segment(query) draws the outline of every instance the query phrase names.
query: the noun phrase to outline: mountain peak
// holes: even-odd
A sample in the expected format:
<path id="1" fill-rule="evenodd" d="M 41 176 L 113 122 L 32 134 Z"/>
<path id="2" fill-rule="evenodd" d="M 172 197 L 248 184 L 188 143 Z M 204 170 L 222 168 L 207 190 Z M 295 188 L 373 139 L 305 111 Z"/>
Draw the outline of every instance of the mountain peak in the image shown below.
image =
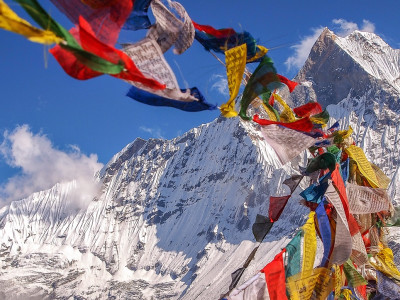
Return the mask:
<path id="1" fill-rule="evenodd" d="M 310 54 L 303 67 L 299 72 L 295 80 L 303 84 L 295 90 L 293 102 L 298 103 L 310 101 L 317 101 L 324 106 L 337 103 L 348 97 L 349 93 L 358 94 L 364 94 L 372 88 L 383 85 L 386 92 L 391 95 L 400 95 L 400 50 L 392 48 L 377 35 L 369 32 L 355 31 L 344 37 L 340 37 L 327 28 L 324 29 L 312 48 Z M 392 106 L 399 102 L 391 96 L 380 97 Z"/>

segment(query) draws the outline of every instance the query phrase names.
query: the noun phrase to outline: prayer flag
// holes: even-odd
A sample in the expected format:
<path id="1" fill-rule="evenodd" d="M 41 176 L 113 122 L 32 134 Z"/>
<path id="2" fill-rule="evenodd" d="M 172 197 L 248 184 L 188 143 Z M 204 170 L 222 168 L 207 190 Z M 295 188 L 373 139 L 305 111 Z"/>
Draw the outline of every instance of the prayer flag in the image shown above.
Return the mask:
<path id="1" fill-rule="evenodd" d="M 380 187 L 374 170 L 371 165 L 368 161 L 362 149 L 361 148 L 354 145 L 352 145 L 345 149 L 345 150 L 348 155 L 357 163 L 358 168 L 363 176 L 367 179 L 368 182 L 373 188 Z"/>
<path id="2" fill-rule="evenodd" d="M 151 0 L 134 0 L 133 9 L 123 26 L 123 29 L 134 30 L 145 29 L 150 27 L 151 23 L 147 14 L 150 4 Z"/>
<path id="3" fill-rule="evenodd" d="M 273 299 L 287 299 L 286 293 L 285 274 L 284 266 L 283 261 L 283 254 L 286 250 L 284 248 L 280 253 L 275 256 L 274 260 L 265 266 L 260 272 L 265 273 L 266 281 L 270 298 Z"/>
<path id="4" fill-rule="evenodd" d="M 300 272 L 301 268 L 301 237 L 303 232 L 301 228 L 292 240 L 287 244 L 286 249 L 287 254 L 286 259 L 286 264 L 285 273 L 286 278 L 287 278 L 296 274 Z"/>
<path id="5" fill-rule="evenodd" d="M 315 139 L 307 136 L 297 131 L 275 125 L 271 125 L 269 126 L 262 126 L 261 131 L 266 141 L 275 151 L 280 161 L 283 165 L 287 163 L 296 157 L 306 149 L 315 143 Z"/>
<path id="6" fill-rule="evenodd" d="M 316 115 L 322 112 L 322 109 L 320 104 L 316 102 L 309 102 L 304 105 L 297 107 L 293 109 L 294 113 L 299 117 L 304 117 L 308 116 L 309 117 L 315 115 Z"/>
<path id="7" fill-rule="evenodd" d="M 3 0 L 0 0 L 0 28 L 19 34 L 24 36 L 31 41 L 44 44 L 62 43 L 63 39 L 55 35 L 52 31 L 48 30 L 42 30 L 33 26 L 28 22 L 20 17 L 13 11 L 9 7 Z"/>
<path id="8" fill-rule="evenodd" d="M 225 52 L 226 67 L 228 86 L 230 94 L 230 98 L 227 103 L 221 105 L 220 109 L 223 116 L 228 118 L 237 116 L 238 114 L 235 110 L 235 99 L 238 95 L 246 64 L 246 56 L 247 48 L 246 44 L 244 44 L 231 49 L 230 49 Z"/>
<path id="9" fill-rule="evenodd" d="M 314 211 L 310 211 L 308 219 L 302 228 L 304 233 L 303 252 L 303 256 L 302 269 L 301 273 L 305 276 L 308 276 L 312 271 L 316 254 L 317 243 L 314 219 L 315 213 Z"/>
<path id="10" fill-rule="evenodd" d="M 290 195 L 286 195 L 288 196 L 284 196 L 276 197 L 272 196 L 270 197 L 269 210 L 269 216 L 270 222 L 274 222 L 278 220 L 284 209 L 288 201 L 288 199 L 292 196 Z"/>
<path id="11" fill-rule="evenodd" d="M 114 0 L 105 1 L 85 0 L 86 1 L 78 0 L 51 0 L 51 2 L 75 24 L 79 24 L 79 18 L 82 17 L 89 22 L 90 26 L 93 30 L 97 39 L 110 46 L 114 46 L 117 41 L 121 29 L 132 10 L 134 2 L 139 1 L 125 0 L 112 1 Z M 102 2 L 104 5 L 96 5 L 95 2 Z"/>
<path id="12" fill-rule="evenodd" d="M 261 243 L 265 237 L 269 232 L 273 226 L 273 222 L 272 222 L 266 217 L 262 215 L 258 214 L 257 214 L 255 222 L 252 227 L 252 231 L 256 241 Z"/>
<path id="13" fill-rule="evenodd" d="M 328 217 L 326 213 L 323 201 L 321 201 L 317 207 L 316 212 L 318 223 L 319 230 L 323 244 L 324 249 L 323 258 L 321 262 L 321 266 L 323 267 L 327 267 L 331 246 L 331 229 Z"/>

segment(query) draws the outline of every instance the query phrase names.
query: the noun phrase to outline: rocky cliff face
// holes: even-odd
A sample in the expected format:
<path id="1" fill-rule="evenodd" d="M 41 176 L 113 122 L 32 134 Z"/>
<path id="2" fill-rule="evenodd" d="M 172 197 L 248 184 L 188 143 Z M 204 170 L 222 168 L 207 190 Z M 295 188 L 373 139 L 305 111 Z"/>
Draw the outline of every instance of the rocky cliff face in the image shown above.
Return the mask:
<path id="1" fill-rule="evenodd" d="M 0 288 L 0 298 L 12 299 L 101 299 L 216 299 L 227 290 L 231 280 L 230 274 L 242 265 L 255 244 L 250 228 L 257 214 L 267 214 L 269 195 L 283 195 L 288 193 L 282 182 L 291 175 L 298 173 L 298 166 L 305 164 L 305 155 L 282 167 L 271 147 L 263 140 L 256 124 L 235 119 L 219 118 L 212 122 L 193 129 L 182 136 L 169 141 L 152 139 L 148 140 L 137 139 L 113 157 L 96 178 L 103 183 L 101 192 L 86 210 L 72 213 L 66 210 L 65 200 L 74 188 L 74 182 L 58 184 L 51 189 L 34 194 L 27 198 L 13 203 L 0 211 Z M 398 50 L 393 50 L 375 35 L 357 32 L 345 38 L 339 38 L 326 29 L 313 48 L 308 60 L 296 79 L 303 84 L 293 94 L 293 102 L 299 103 L 317 99 L 323 106 L 327 106 L 333 118 L 342 120 L 341 126 L 352 125 L 356 140 L 365 150 L 369 159 L 381 167 L 392 178 L 391 193 L 399 201 L 398 95 L 400 90 L 398 86 Z M 297 203 L 300 198 L 297 194 L 292 197 L 279 220 L 266 238 L 243 277 L 247 279 L 268 263 L 293 236 L 296 229 L 304 223 L 308 210 Z M 394 232 L 392 243 L 399 239 Z"/>

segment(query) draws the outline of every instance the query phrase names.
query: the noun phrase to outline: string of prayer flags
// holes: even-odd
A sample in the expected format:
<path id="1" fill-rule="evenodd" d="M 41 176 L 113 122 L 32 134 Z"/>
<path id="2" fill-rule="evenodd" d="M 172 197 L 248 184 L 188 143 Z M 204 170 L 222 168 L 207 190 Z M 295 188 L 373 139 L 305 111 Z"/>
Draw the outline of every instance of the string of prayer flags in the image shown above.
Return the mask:
<path id="1" fill-rule="evenodd" d="M 259 214 L 257 214 L 255 222 L 252 226 L 252 231 L 256 241 L 261 243 L 264 239 L 271 229 L 274 223 L 270 221 L 269 218 Z"/>
<path id="2" fill-rule="evenodd" d="M 310 102 L 298 107 L 297 107 L 293 109 L 294 113 L 299 117 L 309 117 L 315 115 L 316 115 L 322 112 L 322 109 L 320 104 L 316 102 Z"/>
<path id="3" fill-rule="evenodd" d="M 288 196 L 282 196 L 276 197 L 272 196 L 270 197 L 269 208 L 269 218 L 272 223 L 277 221 L 282 213 L 291 195 L 286 195 Z"/>
<path id="4" fill-rule="evenodd" d="M 279 159 L 283 166 L 297 156 L 309 147 L 314 144 L 315 140 L 312 138 L 305 135 L 300 132 L 287 128 L 274 125 L 268 126 L 262 126 L 261 131 L 266 142 L 273 148 Z"/>
<path id="5" fill-rule="evenodd" d="M 0 28 L 19 34 L 24 36 L 31 41 L 44 44 L 51 44 L 55 43 L 58 44 L 64 41 L 50 30 L 44 30 L 37 28 L 33 26 L 27 21 L 21 18 L 12 10 L 9 7 L 3 0 L 0 0 Z"/>
<path id="6" fill-rule="evenodd" d="M 152 0 L 134 0 L 132 12 L 130 14 L 123 26 L 123 29 L 132 30 L 146 29 L 150 27 L 151 23 L 147 14 L 148 10 L 149 7 Z"/>
<path id="7" fill-rule="evenodd" d="M 50 0 L 54 5 L 76 25 L 79 24 L 79 18 L 82 17 L 89 22 L 90 26 L 98 39 L 102 42 L 110 46 L 114 46 L 117 41 L 120 31 L 131 12 L 133 7 L 133 3 L 139 0 L 120 0 L 116 1 L 112 0 L 102 1 L 102 5 L 95 5 L 101 1 L 87 0 L 83 1 L 79 0 Z"/>
<path id="8" fill-rule="evenodd" d="M 225 103 L 221 105 L 220 109 L 223 116 L 228 118 L 237 116 L 238 114 L 235 110 L 235 99 L 238 95 L 246 64 L 246 59 L 247 47 L 245 43 L 241 45 L 226 51 L 225 52 L 226 69 L 227 75 L 228 85 L 230 96 L 229 100 Z"/>
<path id="9" fill-rule="evenodd" d="M 324 251 L 323 253 L 323 257 L 321 263 L 321 267 L 326 267 L 328 263 L 331 246 L 331 242 L 332 240 L 330 223 L 327 215 L 326 212 L 323 201 L 321 201 L 317 207 L 315 212 L 317 217 L 319 230 L 323 244 Z"/>
<path id="10" fill-rule="evenodd" d="M 280 253 L 275 256 L 274 260 L 265 266 L 261 271 L 261 272 L 265 274 L 266 283 L 268 288 L 269 295 L 271 299 L 287 299 L 286 292 L 285 275 L 285 271 L 283 261 L 283 255 L 286 250 L 284 248 Z"/>
<path id="11" fill-rule="evenodd" d="M 61 43 L 50 51 L 59 62 L 67 74 L 81 80 L 95 77 L 105 73 L 116 77 L 139 81 L 156 89 L 161 89 L 165 87 L 153 79 L 144 77 L 137 69 L 133 62 L 123 52 L 103 43 L 94 36 L 93 30 L 83 17 L 80 17 L 78 29 L 72 30 L 73 35 L 62 27 L 62 26 L 52 19 L 36 0 L 16 0 L 31 16 L 42 28 L 47 28 L 67 43 Z M 77 41 L 74 35 L 80 39 L 82 47 Z M 96 53 L 89 52 L 88 49 L 95 51 Z"/>

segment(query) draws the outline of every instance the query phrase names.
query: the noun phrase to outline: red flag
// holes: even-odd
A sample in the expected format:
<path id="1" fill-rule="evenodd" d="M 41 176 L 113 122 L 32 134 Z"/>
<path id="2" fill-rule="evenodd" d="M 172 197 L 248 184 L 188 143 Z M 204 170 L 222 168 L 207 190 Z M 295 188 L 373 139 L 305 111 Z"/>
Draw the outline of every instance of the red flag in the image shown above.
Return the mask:
<path id="1" fill-rule="evenodd" d="M 307 132 L 311 131 L 313 127 L 312 123 L 308 117 L 300 119 L 294 122 L 288 123 L 278 122 L 265 119 L 260 119 L 258 115 L 254 115 L 253 120 L 255 122 L 263 126 L 270 125 L 274 124 L 283 126 L 292 129 L 300 131 Z"/>
<path id="2" fill-rule="evenodd" d="M 231 28 L 219 29 L 219 30 L 212 27 L 213 26 L 206 25 L 202 25 L 198 24 L 192 20 L 192 22 L 196 30 L 202 31 L 217 38 L 226 38 L 232 35 L 236 34 L 235 30 Z"/>
<path id="3" fill-rule="evenodd" d="M 278 77 L 280 81 L 281 82 L 288 86 L 290 93 L 292 93 L 295 88 L 298 84 L 297 82 L 292 81 L 285 77 L 279 74 L 277 74 Z"/>
<path id="4" fill-rule="evenodd" d="M 81 16 L 90 23 L 91 28 L 93 28 L 96 37 L 104 43 L 111 46 L 114 46 L 118 38 L 121 29 L 132 10 L 134 1 L 130 0 L 120 0 L 116 1 L 112 0 L 105 0 L 101 1 L 101 5 L 98 5 L 100 1 L 88 0 L 51 0 L 55 6 L 69 18 L 71 22 L 77 25 Z"/>
<path id="5" fill-rule="evenodd" d="M 288 196 L 284 196 L 276 197 L 272 196 L 270 197 L 269 210 L 269 217 L 271 222 L 274 222 L 278 220 L 286 205 L 288 201 L 288 199 L 292 196 L 290 195 L 286 195 Z"/>
<path id="6" fill-rule="evenodd" d="M 120 60 L 124 63 L 126 71 L 120 72 L 122 73 L 115 75 L 111 76 L 132 81 L 139 82 L 150 88 L 158 90 L 160 89 L 164 89 L 165 85 L 160 83 L 154 79 L 145 77 L 136 66 L 130 57 L 125 53 L 100 41 L 101 40 L 97 39 L 89 23 L 82 17 L 79 18 L 79 29 L 81 45 L 83 49 L 96 55 L 117 65 Z"/>
<path id="7" fill-rule="evenodd" d="M 310 102 L 298 107 L 293 109 L 293 110 L 297 116 L 302 117 L 308 117 L 313 115 L 318 114 L 322 112 L 322 108 L 320 104 L 316 102 Z"/>
<path id="8" fill-rule="evenodd" d="M 283 249 L 280 253 L 275 256 L 274 260 L 265 266 L 260 272 L 265 273 L 266 281 L 270 298 L 270 299 L 275 300 L 282 300 L 287 299 L 286 292 L 285 272 L 284 268 L 283 259 L 283 254 L 287 249 Z"/>
<path id="9" fill-rule="evenodd" d="M 49 50 L 49 51 L 55 58 L 66 73 L 70 76 L 76 79 L 81 80 L 85 80 L 93 78 L 99 76 L 104 74 L 91 69 L 87 67 L 84 63 L 80 62 L 74 54 L 62 48 L 58 45 L 57 45 Z M 77 28 L 71 28 L 70 32 L 79 42 L 79 32 Z"/>

